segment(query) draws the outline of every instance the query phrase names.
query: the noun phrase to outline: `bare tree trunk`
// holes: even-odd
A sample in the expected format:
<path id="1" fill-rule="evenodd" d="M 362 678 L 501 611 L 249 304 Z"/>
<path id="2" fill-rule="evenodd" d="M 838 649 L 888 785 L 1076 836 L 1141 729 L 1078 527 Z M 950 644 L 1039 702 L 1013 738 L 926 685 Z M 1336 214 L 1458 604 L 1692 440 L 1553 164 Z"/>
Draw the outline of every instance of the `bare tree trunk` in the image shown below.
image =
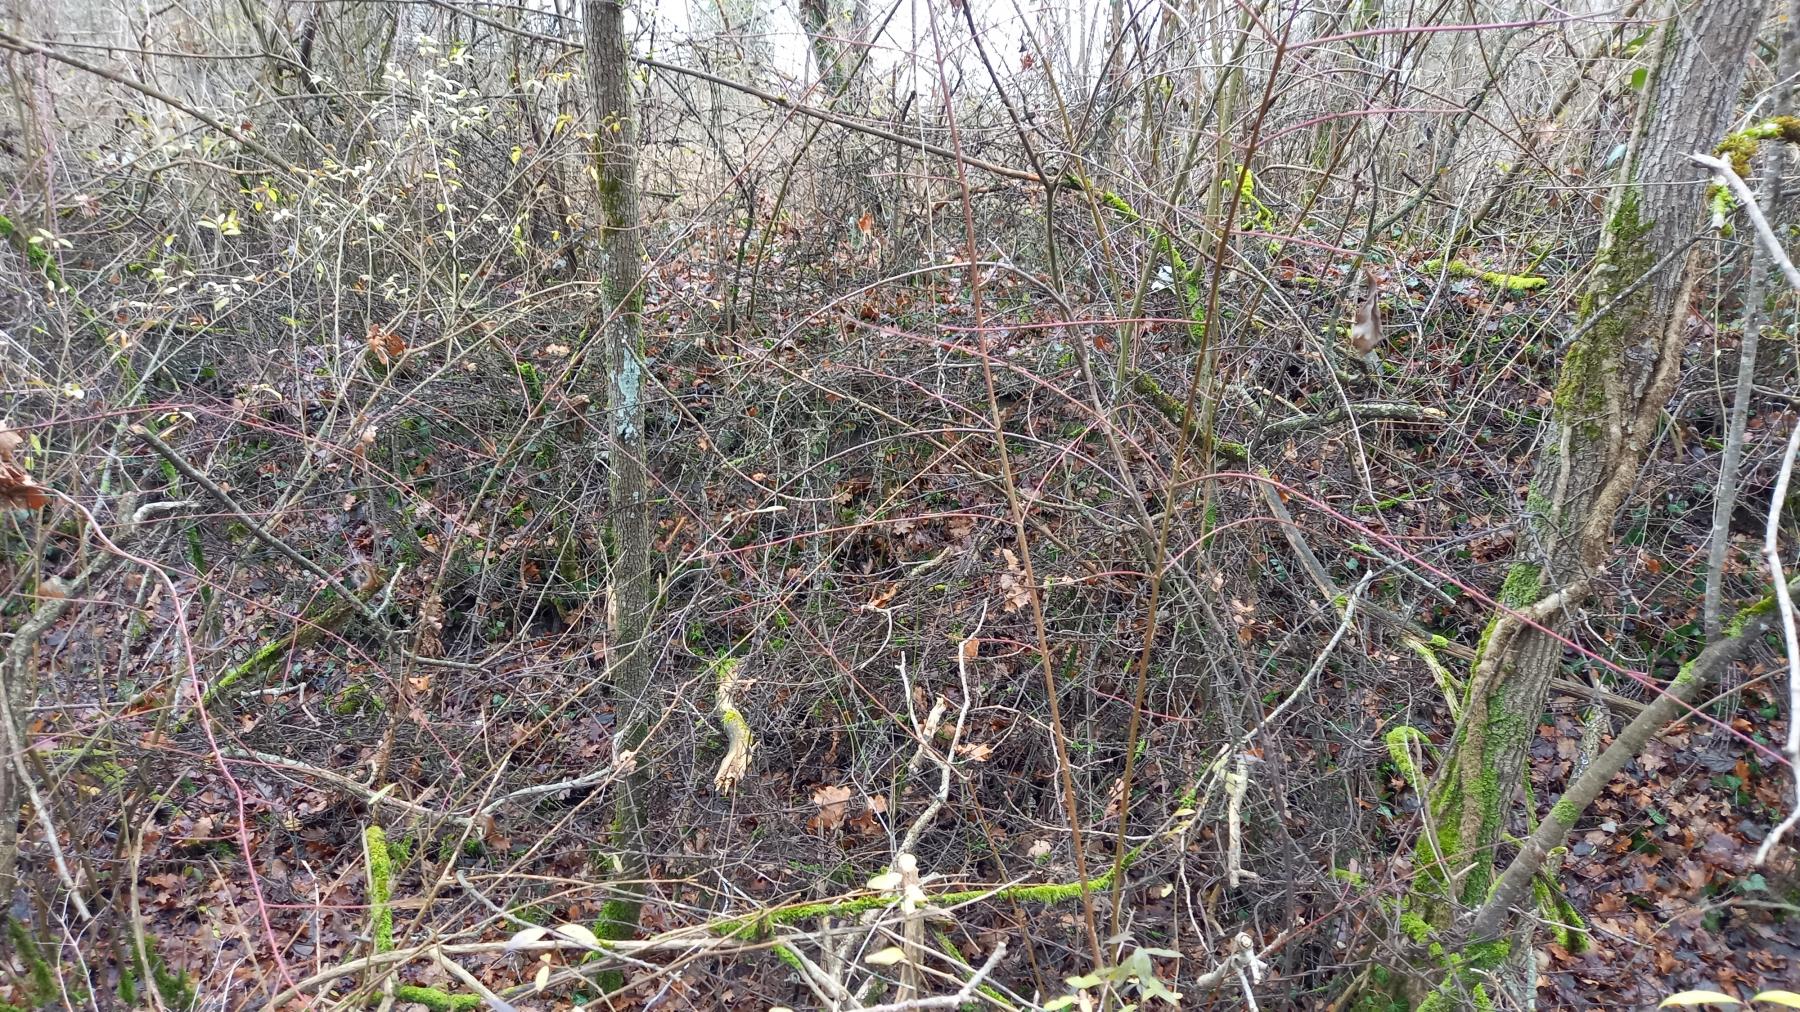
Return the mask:
<path id="1" fill-rule="evenodd" d="M 635 117 L 630 89 L 631 55 L 624 34 L 624 0 L 585 0 L 586 53 L 598 157 L 601 298 L 596 329 L 604 341 L 607 360 L 609 511 L 613 551 L 607 598 L 611 633 L 607 656 L 616 696 L 615 760 L 642 749 L 649 722 L 648 692 L 653 655 L 645 639 L 652 596 L 650 569 L 641 346 L 642 266 Z M 608 938 L 628 937 L 637 930 L 645 873 L 643 795 L 649 785 L 642 756 L 620 784 L 615 803 L 613 844 L 619 856 L 619 895 L 606 904 L 599 929 Z"/>
<path id="2" fill-rule="evenodd" d="M 1499 598 L 1504 608 L 1492 619 L 1473 667 L 1463 719 L 1432 798 L 1430 822 L 1420 844 L 1422 876 L 1417 909 L 1432 927 L 1446 927 L 1456 911 L 1481 905 L 1494 879 L 1495 858 L 1527 776 L 1528 750 L 1564 651 L 1560 641 L 1530 623 L 1558 632 L 1569 627 L 1566 615 L 1590 595 L 1609 552 L 1614 522 L 1635 484 L 1678 374 L 1697 262 L 1692 239 L 1701 224 L 1704 178 L 1685 157 L 1716 146 L 1734 110 L 1753 38 L 1762 19 L 1764 0 L 1707 0 L 1668 20 L 1610 212 L 1596 270 L 1585 303 L 1584 333 L 1568 348 L 1551 409 L 1551 427 L 1527 504 L 1526 536 Z"/>
<path id="3" fill-rule="evenodd" d="M 1730 521 L 1739 494 L 1739 468 L 1747 424 L 1761 328 L 1771 312 L 1765 301 L 1766 286 L 1771 267 L 1770 258 L 1760 245 L 1752 244 L 1737 373 L 1717 482 L 1705 589 L 1703 619 L 1707 642 L 1717 641 L 1722 635 L 1721 609 L 1724 568 L 1730 545 Z M 1800 63 L 1800 0 L 1792 0 L 1781 38 L 1772 108 L 1786 114 L 1795 88 L 1790 78 Z M 1785 143 L 1767 146 L 1759 199 L 1768 214 L 1775 215 L 1781 198 Z M 1730 676 L 1726 675 L 1730 697 L 1723 711 L 1728 715 L 1735 710 L 1736 693 Z"/>
<path id="4" fill-rule="evenodd" d="M 862 63 L 860 50 L 867 41 L 867 12 L 865 4 L 859 0 L 802 0 L 798 9 L 815 58 L 818 64 L 822 93 L 834 97 L 847 91 L 853 83 L 849 78 Z M 860 103 L 852 102 L 852 108 L 860 108 Z"/>

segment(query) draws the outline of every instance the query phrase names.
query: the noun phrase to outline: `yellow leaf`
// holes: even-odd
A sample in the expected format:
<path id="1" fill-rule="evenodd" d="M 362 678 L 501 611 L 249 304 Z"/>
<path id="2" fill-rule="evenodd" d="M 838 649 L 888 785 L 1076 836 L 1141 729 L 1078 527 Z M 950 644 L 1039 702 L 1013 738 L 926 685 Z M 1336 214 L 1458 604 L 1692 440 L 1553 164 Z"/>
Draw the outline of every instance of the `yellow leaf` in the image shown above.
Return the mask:
<path id="1" fill-rule="evenodd" d="M 888 872 L 871 878 L 866 885 L 870 890 L 887 891 L 897 888 L 902 883 L 902 876 L 897 872 Z"/>
<path id="2" fill-rule="evenodd" d="M 1761 1002 L 1773 1004 L 1789 1008 L 1800 1009 L 1800 993 L 1783 990 L 1775 990 L 1758 993 L 1750 1000 L 1754 1003 Z"/>
<path id="3" fill-rule="evenodd" d="M 534 992 L 541 992 L 547 985 L 549 980 L 551 968 L 548 964 L 541 964 L 534 977 Z"/>
<path id="4" fill-rule="evenodd" d="M 507 942 L 507 948 L 511 949 L 523 945 L 544 940 L 549 934 L 549 929 L 541 926 L 531 926 L 523 929 L 515 933 Z"/>
<path id="5" fill-rule="evenodd" d="M 865 962 L 877 966 L 890 966 L 906 961 L 905 952 L 899 946 L 890 946 L 865 957 Z"/>
<path id="6" fill-rule="evenodd" d="M 1703 1005 L 1711 1003 L 1735 1005 L 1742 1005 L 1741 1001 L 1729 995 L 1717 991 L 1701 990 L 1690 990 L 1671 995 L 1660 1002 L 1658 1007 Z"/>
<path id="7" fill-rule="evenodd" d="M 512 164 L 517 165 L 522 156 L 522 146 L 515 146 L 511 149 L 510 158 Z"/>

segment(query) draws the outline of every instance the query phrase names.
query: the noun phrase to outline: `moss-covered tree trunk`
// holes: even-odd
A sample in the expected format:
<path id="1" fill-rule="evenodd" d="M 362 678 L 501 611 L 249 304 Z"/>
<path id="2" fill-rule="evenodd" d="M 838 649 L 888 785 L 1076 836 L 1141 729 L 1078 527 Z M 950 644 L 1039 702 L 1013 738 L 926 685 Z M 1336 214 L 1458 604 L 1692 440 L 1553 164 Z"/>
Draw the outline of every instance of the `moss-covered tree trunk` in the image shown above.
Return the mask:
<path id="1" fill-rule="evenodd" d="M 649 723 L 648 692 L 654 654 L 645 637 L 654 590 L 650 572 L 641 334 L 643 262 L 629 45 L 624 34 L 624 0 L 584 0 L 585 44 L 596 139 L 600 237 L 600 293 L 595 331 L 603 337 L 607 362 L 609 510 L 612 552 L 607 605 L 610 627 L 607 658 L 616 692 L 615 752 L 641 751 Z M 608 937 L 629 937 L 637 928 L 646 867 L 643 840 L 646 763 L 641 756 L 619 785 L 614 812 L 614 836 L 620 897 L 608 903 L 599 930 Z"/>
<path id="2" fill-rule="evenodd" d="M 864 0 L 801 0 L 798 11 L 819 68 L 823 96 L 834 99 L 848 90 L 853 83 L 848 77 L 860 64 L 860 49 L 864 44 L 867 25 L 867 10 Z"/>
<path id="3" fill-rule="evenodd" d="M 1511 819 L 1524 792 L 1529 746 L 1544 707 L 1549 683 L 1562 661 L 1562 644 L 1530 623 L 1561 632 L 1570 611 L 1588 597 L 1609 554 L 1613 524 L 1635 484 L 1678 376 L 1699 248 L 1690 242 L 1703 221 L 1705 174 L 1685 161 L 1687 153 L 1711 150 L 1728 129 L 1765 0 L 1706 0 L 1669 13 L 1609 215 L 1596 269 L 1582 305 L 1582 334 L 1566 352 L 1527 509 L 1525 537 L 1500 597 L 1504 606 L 1489 625 L 1472 671 L 1463 718 L 1433 794 L 1430 824 L 1420 843 L 1421 880 L 1412 910 L 1434 929 L 1449 926 L 1457 911 L 1478 906 L 1489 890 L 1503 833 L 1523 828 Z"/>

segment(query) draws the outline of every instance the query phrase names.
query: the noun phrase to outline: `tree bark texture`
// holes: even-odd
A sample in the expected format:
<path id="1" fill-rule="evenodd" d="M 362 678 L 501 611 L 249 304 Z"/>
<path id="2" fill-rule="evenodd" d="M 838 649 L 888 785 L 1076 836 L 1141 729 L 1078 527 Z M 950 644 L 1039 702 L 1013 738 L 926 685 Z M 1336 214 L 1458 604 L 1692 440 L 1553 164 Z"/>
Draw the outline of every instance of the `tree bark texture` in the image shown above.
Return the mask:
<path id="1" fill-rule="evenodd" d="M 1720 638 L 1725 564 L 1730 547 L 1730 521 L 1739 496 L 1739 470 L 1753 390 L 1761 328 L 1776 314 L 1765 293 L 1773 269 L 1770 257 L 1760 244 L 1751 244 L 1745 293 L 1743 334 L 1739 348 L 1738 365 L 1728 417 L 1727 434 L 1716 484 L 1703 610 L 1705 634 L 1709 643 Z M 1786 115 L 1792 114 L 1791 101 L 1796 88 L 1792 76 L 1800 63 L 1800 0 L 1790 0 L 1780 37 L 1772 111 Z M 1785 143 L 1765 145 L 1759 201 L 1770 218 L 1777 219 L 1782 198 Z M 1727 716 L 1736 709 L 1734 686 L 1727 686 L 1734 701 L 1723 708 Z"/>
<path id="2" fill-rule="evenodd" d="M 861 47 L 865 44 L 867 13 L 863 0 L 801 0 L 798 11 L 819 68 L 821 91 L 825 97 L 833 99 L 847 91 L 852 83 L 848 75 L 859 65 Z"/>
<path id="3" fill-rule="evenodd" d="M 1568 348 L 1551 408 L 1550 428 L 1527 503 L 1526 533 L 1472 670 L 1468 699 L 1451 755 L 1433 793 L 1430 867 L 1440 898 L 1453 901 L 1434 913 L 1481 905 L 1493 878 L 1495 847 L 1508 827 L 1506 817 L 1525 780 L 1528 749 L 1564 652 L 1560 641 L 1512 614 L 1521 610 L 1553 633 L 1568 628 L 1567 615 L 1593 591 L 1609 552 L 1612 530 L 1640 472 L 1677 379 L 1698 258 L 1693 239 L 1701 224 L 1706 176 L 1685 160 L 1690 151 L 1712 151 L 1730 125 L 1754 36 L 1763 16 L 1764 0 L 1706 0 L 1674 13 L 1660 31 L 1658 58 L 1648 81 L 1581 314 L 1606 313 Z M 1685 246 L 1657 275 L 1637 284 L 1658 262 Z"/>
<path id="4" fill-rule="evenodd" d="M 609 498 L 607 521 L 613 538 L 607 607 L 611 632 L 607 656 L 616 698 L 615 762 L 624 760 L 623 752 L 641 752 L 649 724 L 651 667 L 655 656 L 645 638 L 653 595 L 650 567 L 641 334 L 643 247 L 640 229 L 636 131 L 631 91 L 631 54 L 624 34 L 624 0 L 584 0 L 585 44 L 597 154 L 600 298 L 594 332 L 603 340 L 607 365 L 607 391 Z M 642 837 L 644 796 L 648 785 L 645 757 L 641 756 L 620 783 L 615 801 L 613 845 L 619 857 L 620 898 L 608 903 L 601 927 L 611 937 L 629 936 L 637 928 L 645 859 Z"/>

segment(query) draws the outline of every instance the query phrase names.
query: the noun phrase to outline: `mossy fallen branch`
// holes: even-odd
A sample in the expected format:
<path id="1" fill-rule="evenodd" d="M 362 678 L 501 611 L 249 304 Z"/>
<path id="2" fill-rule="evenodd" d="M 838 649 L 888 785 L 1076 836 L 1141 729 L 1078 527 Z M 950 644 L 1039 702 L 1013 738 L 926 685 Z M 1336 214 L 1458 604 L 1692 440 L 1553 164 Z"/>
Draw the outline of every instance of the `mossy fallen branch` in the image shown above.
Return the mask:
<path id="1" fill-rule="evenodd" d="M 796 952 L 790 947 L 784 944 L 777 944 L 771 949 L 777 959 L 795 971 L 801 973 L 806 973 L 804 963 Z"/>
<path id="2" fill-rule="evenodd" d="M 1206 329 L 1206 315 L 1204 311 L 1204 295 L 1199 280 L 1199 270 L 1188 263 L 1170 234 L 1147 220 L 1126 200 L 1119 193 L 1094 187 L 1078 175 L 1070 173 L 1063 180 L 1066 186 L 1092 194 L 1103 204 L 1118 213 L 1131 223 L 1142 226 L 1150 236 L 1153 250 L 1169 262 L 1169 287 L 1175 291 L 1189 320 L 1188 326 L 1190 342 L 1197 347 L 1203 346 Z"/>
<path id="3" fill-rule="evenodd" d="M 244 660 L 226 671 L 207 690 L 202 699 L 202 707 L 210 706 L 226 692 L 239 683 L 265 673 L 293 652 L 316 644 L 326 633 L 335 629 L 346 618 L 359 610 L 361 604 L 337 600 L 312 615 L 303 616 L 292 631 L 263 643 Z"/>
<path id="4" fill-rule="evenodd" d="M 1132 389 L 1149 400 L 1158 411 L 1174 425 L 1181 426 L 1186 413 L 1184 403 L 1165 391 L 1155 379 L 1145 372 L 1133 370 L 1130 375 Z M 1219 439 L 1214 439 L 1213 450 L 1218 457 L 1237 463 L 1247 463 L 1249 455 L 1248 447 L 1242 443 Z M 1197 420 L 1197 416 L 1188 422 L 1190 429 Z"/>
<path id="5" fill-rule="evenodd" d="M 452 993 L 438 988 L 413 985 L 398 985 L 395 989 L 395 998 L 403 1002 L 412 1002 L 423 1005 L 434 1012 L 460 1012 L 481 1007 L 484 1001 L 479 995 Z"/>
<path id="6" fill-rule="evenodd" d="M 729 793 L 748 770 L 750 754 L 754 741 L 747 722 L 735 702 L 733 694 L 740 662 L 737 657 L 723 657 L 715 663 L 717 694 L 715 709 L 727 735 L 728 747 L 715 776 L 715 787 L 721 793 Z"/>
<path id="7" fill-rule="evenodd" d="M 365 828 L 364 837 L 372 945 L 376 954 L 391 952 L 394 948 L 394 926 L 392 905 L 392 857 L 385 832 L 378 824 Z M 451 993 L 438 988 L 399 984 L 392 991 L 396 999 L 424 1005 L 435 1012 L 453 1012 L 480 1007 L 484 1001 L 479 995 Z"/>
<path id="8" fill-rule="evenodd" d="M 1439 658 L 1433 646 L 1417 636 L 1403 635 L 1402 642 L 1423 660 L 1432 674 L 1435 682 L 1443 693 L 1453 722 L 1460 721 L 1462 714 L 1461 697 L 1466 690 L 1461 681 L 1452 674 Z"/>
<path id="9" fill-rule="evenodd" d="M 390 904 L 392 893 L 392 866 L 384 829 L 377 825 L 370 825 L 365 829 L 364 838 L 368 884 L 368 897 L 371 913 L 371 935 L 376 953 L 393 950 L 393 916 Z"/>
<path id="10" fill-rule="evenodd" d="M 1473 278 L 1506 290 L 1516 292 L 1528 291 L 1543 287 L 1548 284 L 1548 279 L 1540 276 L 1509 274 L 1484 270 L 1454 259 L 1446 262 L 1440 259 L 1432 259 L 1422 265 L 1423 270 L 1433 273 L 1443 270 L 1454 276 Z"/>

